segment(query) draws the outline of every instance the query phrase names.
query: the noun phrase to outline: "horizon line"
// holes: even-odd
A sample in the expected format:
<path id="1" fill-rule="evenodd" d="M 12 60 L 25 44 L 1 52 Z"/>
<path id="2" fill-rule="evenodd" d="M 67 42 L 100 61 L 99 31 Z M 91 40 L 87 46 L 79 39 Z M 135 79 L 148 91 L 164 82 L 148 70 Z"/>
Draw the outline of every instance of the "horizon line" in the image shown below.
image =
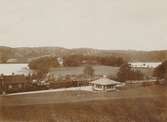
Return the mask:
<path id="1" fill-rule="evenodd" d="M 143 51 L 147 52 L 154 51 L 167 51 L 167 49 L 147 49 L 149 50 L 143 49 L 131 49 L 133 48 L 125 49 L 111 49 L 101 48 L 87 47 L 74 47 L 72 48 L 60 46 L 46 46 L 48 45 L 44 46 L 14 46 L 0 45 L 0 47 L 13 48 L 57 48 L 72 49 L 87 49 L 102 50 L 107 50 L 105 51 L 109 50 L 113 51 L 111 50 L 116 51 Z"/>

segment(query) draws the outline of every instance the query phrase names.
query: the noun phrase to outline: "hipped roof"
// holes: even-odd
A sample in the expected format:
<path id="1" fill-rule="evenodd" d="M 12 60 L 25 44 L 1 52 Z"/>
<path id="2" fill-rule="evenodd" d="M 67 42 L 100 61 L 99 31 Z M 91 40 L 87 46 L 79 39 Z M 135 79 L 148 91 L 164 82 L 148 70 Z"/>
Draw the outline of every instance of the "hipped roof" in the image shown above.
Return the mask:
<path id="1" fill-rule="evenodd" d="M 100 78 L 100 79 L 90 82 L 91 84 L 104 85 L 116 85 L 121 83 L 107 78 Z"/>

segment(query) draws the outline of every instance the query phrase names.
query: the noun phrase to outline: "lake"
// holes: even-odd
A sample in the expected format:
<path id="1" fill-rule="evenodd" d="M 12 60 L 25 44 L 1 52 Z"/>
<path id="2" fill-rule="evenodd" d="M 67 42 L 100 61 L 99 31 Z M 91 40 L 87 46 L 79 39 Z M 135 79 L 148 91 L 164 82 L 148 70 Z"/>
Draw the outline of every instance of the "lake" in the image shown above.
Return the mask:
<path id="1" fill-rule="evenodd" d="M 28 64 L 0 64 L 0 74 L 9 75 L 13 73 L 18 74 L 25 74 L 25 75 L 29 73 L 30 71 L 28 67 Z M 130 64 L 134 67 L 150 67 L 154 68 L 158 66 L 158 65 L 162 63 L 160 62 L 131 62 Z"/>
<path id="2" fill-rule="evenodd" d="M 25 75 L 29 73 L 30 71 L 29 72 L 28 64 L 0 64 L 0 74 L 9 75 L 13 74 L 11 73 L 20 74 L 25 74 Z"/>

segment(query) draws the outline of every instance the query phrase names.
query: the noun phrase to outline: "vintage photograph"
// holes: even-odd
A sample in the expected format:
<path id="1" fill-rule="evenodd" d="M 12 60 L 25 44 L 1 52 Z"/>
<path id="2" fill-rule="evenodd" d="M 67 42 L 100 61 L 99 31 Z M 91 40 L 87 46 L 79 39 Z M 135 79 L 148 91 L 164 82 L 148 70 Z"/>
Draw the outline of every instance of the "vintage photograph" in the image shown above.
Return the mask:
<path id="1" fill-rule="evenodd" d="M 167 1 L 163 0 L 0 0 L 0 122 L 167 122 Z"/>

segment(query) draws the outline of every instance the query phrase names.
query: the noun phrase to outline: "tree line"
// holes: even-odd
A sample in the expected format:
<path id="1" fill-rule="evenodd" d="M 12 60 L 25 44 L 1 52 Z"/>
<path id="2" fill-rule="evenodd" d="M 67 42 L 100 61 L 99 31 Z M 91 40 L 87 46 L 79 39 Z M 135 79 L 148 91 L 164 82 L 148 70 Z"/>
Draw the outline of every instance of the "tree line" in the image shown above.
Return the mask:
<path id="1" fill-rule="evenodd" d="M 70 55 L 68 56 L 63 57 L 63 65 L 66 66 L 80 66 L 85 64 L 98 65 L 115 66 L 120 66 L 126 62 L 120 57 L 106 56 L 107 57 L 92 56 L 76 55 Z M 46 70 L 50 68 L 59 67 L 59 63 L 57 59 L 57 57 L 51 56 L 44 56 L 46 57 L 41 57 L 31 61 L 29 64 L 29 68 L 35 70 Z"/>
<path id="2" fill-rule="evenodd" d="M 93 56 L 73 55 L 68 55 L 70 56 L 63 57 L 63 62 L 64 66 L 74 67 L 84 65 L 86 65 L 84 70 L 84 74 L 91 77 L 94 73 L 94 69 L 90 66 L 93 65 L 98 65 L 115 66 L 120 67 L 119 71 L 117 75 L 119 81 L 134 80 L 140 80 L 144 79 L 144 76 L 140 71 L 136 70 L 132 70 L 128 63 L 125 61 L 120 57 L 107 56 L 103 57 Z M 29 64 L 29 68 L 36 71 L 37 77 L 41 78 L 45 76 L 49 71 L 49 69 L 53 68 L 60 67 L 57 57 L 49 56 L 44 56 L 46 57 L 41 57 L 31 61 Z"/>
<path id="3" fill-rule="evenodd" d="M 166 60 L 162 62 L 159 66 L 155 68 L 153 75 L 153 76 L 157 78 L 157 81 L 162 80 L 163 80 L 167 81 L 167 60 Z"/>
<path id="4" fill-rule="evenodd" d="M 99 65 L 114 66 L 120 66 L 124 63 L 126 62 L 122 59 L 124 58 L 112 56 L 93 56 L 77 55 L 68 55 L 70 56 L 65 56 L 64 59 L 64 66 L 79 66 L 84 64 Z"/>
<path id="5" fill-rule="evenodd" d="M 121 66 L 118 73 L 117 74 L 118 81 L 124 82 L 130 80 L 128 81 L 135 80 L 143 80 L 144 78 L 144 74 L 140 71 L 135 69 L 135 70 L 131 68 L 130 64 L 126 63 L 122 65 Z"/>
<path id="6" fill-rule="evenodd" d="M 75 55 L 71 55 L 63 57 L 63 62 L 64 66 L 72 66 L 91 65 L 98 65 L 115 66 L 120 67 L 119 71 L 117 75 L 119 81 L 136 80 L 142 80 L 144 79 L 144 75 L 141 71 L 137 70 L 135 70 L 132 68 L 131 68 L 129 64 L 120 57 L 107 56 L 103 57 L 93 56 Z M 51 56 L 44 56 L 46 57 L 41 57 L 31 61 L 29 64 L 29 68 L 38 72 L 39 77 L 41 77 L 45 74 L 47 74 L 50 68 L 53 68 L 60 67 L 57 57 Z M 153 76 L 157 78 L 157 80 L 159 80 L 163 79 L 167 80 L 167 60 L 163 62 L 162 63 L 162 64 L 155 68 L 153 74 Z M 86 74 L 92 75 L 93 70 L 90 66 L 86 68 L 85 73 Z"/>
<path id="7" fill-rule="evenodd" d="M 85 65 L 98 65 L 115 66 L 120 66 L 126 62 L 120 57 L 106 56 L 105 57 L 93 56 L 76 55 L 71 55 L 63 57 L 63 66 L 73 67 Z M 31 61 L 28 66 L 31 70 L 35 70 L 39 76 L 40 77 L 48 73 L 49 69 L 53 68 L 60 67 L 60 65 L 57 59 L 59 57 L 51 56 L 45 56 L 43 57 L 37 58 Z M 85 72 L 89 72 L 87 69 Z M 90 67 L 87 68 L 90 69 Z"/>

